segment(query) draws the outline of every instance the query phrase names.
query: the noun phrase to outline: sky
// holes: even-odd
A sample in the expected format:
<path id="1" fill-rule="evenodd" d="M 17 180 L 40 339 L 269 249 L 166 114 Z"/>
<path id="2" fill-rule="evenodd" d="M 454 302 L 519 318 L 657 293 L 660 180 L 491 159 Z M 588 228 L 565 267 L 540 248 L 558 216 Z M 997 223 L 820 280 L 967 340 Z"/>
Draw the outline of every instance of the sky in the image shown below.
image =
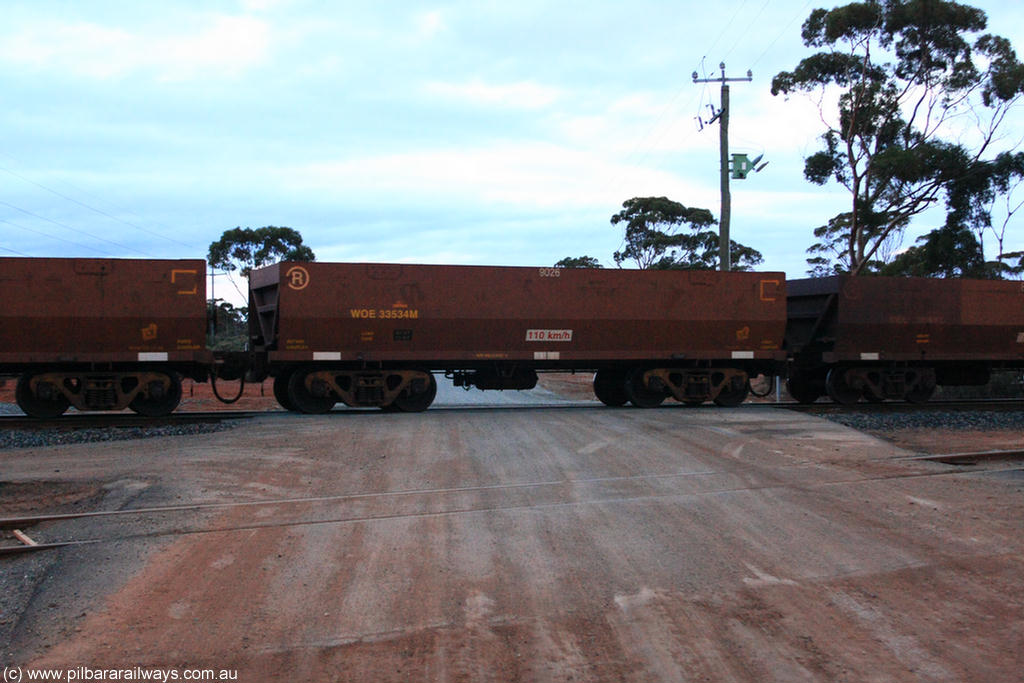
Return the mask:
<path id="1" fill-rule="evenodd" d="M 763 252 L 761 269 L 803 276 L 814 230 L 850 204 L 845 189 L 810 185 L 803 179 L 803 158 L 817 150 L 823 126 L 812 98 L 771 96 L 771 78 L 811 53 L 800 41 L 800 26 L 813 8 L 834 6 L 814 0 L 721 0 L 715 3 L 668 1 L 343 2 L 252 0 L 148 3 L 3 0 L 0 11 L 0 256 L 202 258 L 227 228 L 275 225 L 298 229 L 319 260 L 547 266 L 566 256 L 590 255 L 610 267 L 623 235 L 609 220 L 631 196 L 663 196 L 719 214 L 719 129 L 701 122 L 719 102 L 719 85 L 694 84 L 692 73 L 714 78 L 724 60 L 728 77 L 753 73 L 753 81 L 731 83 L 730 151 L 764 156 L 765 170 L 732 183 L 732 237 Z M 1018 0 L 970 2 L 988 12 L 990 27 L 1024 52 L 1024 4 Z M 1016 110 L 1005 125 L 1008 146 L 1024 136 L 1024 115 Z M 932 215 L 911 226 L 903 246 L 942 222 Z M 1007 249 L 1024 249 L 1024 224 L 1015 217 Z M 219 279 L 217 296 L 240 299 Z"/>

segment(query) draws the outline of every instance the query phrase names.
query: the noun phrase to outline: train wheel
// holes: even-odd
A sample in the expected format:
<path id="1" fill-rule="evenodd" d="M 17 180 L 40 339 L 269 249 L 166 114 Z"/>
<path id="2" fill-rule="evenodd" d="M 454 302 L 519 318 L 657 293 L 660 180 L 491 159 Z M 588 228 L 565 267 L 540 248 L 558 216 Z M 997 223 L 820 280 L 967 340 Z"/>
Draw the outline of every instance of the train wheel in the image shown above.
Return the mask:
<path id="1" fill-rule="evenodd" d="M 831 399 L 835 402 L 844 405 L 851 405 L 857 403 L 862 396 L 863 390 L 848 383 L 847 378 L 848 368 L 842 367 L 838 367 L 830 369 L 826 378 L 826 390 Z"/>
<path id="2" fill-rule="evenodd" d="M 908 390 L 905 395 L 906 401 L 913 403 L 924 403 L 930 400 L 936 388 L 934 384 L 929 385 L 918 385 Z"/>
<path id="3" fill-rule="evenodd" d="M 813 404 L 822 394 L 824 389 L 823 384 L 819 379 L 816 380 L 809 372 L 794 372 L 786 379 L 786 385 L 787 391 L 793 399 L 802 404 Z"/>
<path id="4" fill-rule="evenodd" d="M 907 390 L 904 397 L 906 401 L 913 403 L 925 403 L 930 399 L 936 389 L 935 374 L 929 370 L 926 370 L 916 373 L 915 381 Z"/>
<path id="5" fill-rule="evenodd" d="M 723 407 L 735 407 L 743 403 L 749 394 L 749 386 L 745 375 L 735 375 L 722 388 L 718 395 L 714 398 L 714 403 Z"/>
<path id="6" fill-rule="evenodd" d="M 39 390 L 42 395 L 33 394 L 30 383 L 33 376 L 26 374 L 19 377 L 16 387 L 15 394 L 17 404 L 26 415 L 39 419 L 52 419 L 60 416 L 68 409 L 69 403 L 65 396 L 60 393 L 58 389 L 48 382 L 40 383 Z"/>
<path id="7" fill-rule="evenodd" d="M 625 388 L 625 373 L 619 370 L 611 370 L 603 369 L 597 371 L 594 376 L 593 387 L 595 395 L 604 405 L 611 407 L 621 407 L 629 401 Z"/>
<path id="8" fill-rule="evenodd" d="M 287 371 L 274 377 L 273 386 L 273 393 L 275 398 L 280 405 L 287 410 L 293 412 L 299 412 L 291 400 L 288 393 L 288 384 L 292 373 Z"/>
<path id="9" fill-rule="evenodd" d="M 163 417 L 172 413 L 179 405 L 182 395 L 181 379 L 173 372 L 168 375 L 169 383 L 166 388 L 160 381 L 152 381 L 147 388 L 148 394 L 139 393 L 129 404 L 129 408 L 136 413 L 148 417 Z"/>
<path id="10" fill-rule="evenodd" d="M 865 400 L 870 403 L 881 403 L 885 401 L 885 397 L 877 393 L 870 385 L 866 385 L 862 391 L 862 395 Z"/>
<path id="11" fill-rule="evenodd" d="M 793 399 L 802 404 L 813 404 L 822 394 L 821 390 L 816 384 L 801 377 L 791 377 L 786 380 L 786 390 Z"/>
<path id="12" fill-rule="evenodd" d="M 311 387 L 307 387 L 306 381 L 308 376 L 316 370 L 308 368 L 299 368 L 290 374 L 287 393 L 288 399 L 298 412 L 309 414 L 320 414 L 328 412 L 332 409 L 337 401 L 330 393 L 329 387 L 321 380 L 313 379 Z"/>
<path id="13" fill-rule="evenodd" d="M 649 388 L 644 384 L 643 378 L 645 371 L 643 368 L 635 368 L 627 374 L 624 384 L 624 390 L 629 401 L 635 406 L 641 408 L 653 408 L 658 406 L 665 400 L 666 396 L 665 391 L 656 391 Z"/>
<path id="14" fill-rule="evenodd" d="M 400 411 L 409 413 L 425 411 L 432 404 L 437 392 L 437 384 L 432 374 L 428 372 L 427 375 L 429 379 L 426 386 L 421 391 L 413 392 L 413 383 L 393 401 L 392 405 Z"/>
<path id="15" fill-rule="evenodd" d="M 874 370 L 869 370 L 863 374 L 863 384 L 862 395 L 865 400 L 870 403 L 881 403 L 885 401 L 884 387 L 886 382 L 886 378 L 882 371 Z"/>

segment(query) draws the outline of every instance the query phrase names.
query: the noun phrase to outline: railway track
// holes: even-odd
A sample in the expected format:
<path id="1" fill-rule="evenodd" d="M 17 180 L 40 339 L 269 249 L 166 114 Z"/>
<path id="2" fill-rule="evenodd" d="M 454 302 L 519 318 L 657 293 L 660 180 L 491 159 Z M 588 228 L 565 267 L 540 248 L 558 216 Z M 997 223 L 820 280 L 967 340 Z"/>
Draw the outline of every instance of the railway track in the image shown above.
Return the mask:
<path id="1" fill-rule="evenodd" d="M 21 414 L 0 414 L 0 428 L 41 430 L 54 429 L 73 429 L 85 427 L 138 427 L 190 423 L 212 423 L 230 419 L 246 419 L 279 411 L 220 410 L 215 411 L 177 412 L 161 418 L 147 417 L 128 412 L 106 413 L 101 412 L 71 413 L 52 419 L 31 418 Z M 879 403 L 860 403 L 849 405 L 826 402 L 803 404 L 791 401 L 775 402 L 746 402 L 744 406 L 763 406 L 814 414 L 845 413 L 905 413 L 950 410 L 979 411 L 1009 411 L 1024 410 L 1024 399 L 976 399 L 978 400 L 933 401 L 919 404 L 895 401 Z M 589 402 L 578 404 L 505 405 L 500 403 L 475 405 L 436 405 L 433 410 L 516 407 L 536 408 L 597 407 Z M 669 401 L 659 408 L 692 409 Z M 703 408 L 720 409 L 707 403 Z"/>
<path id="2" fill-rule="evenodd" d="M 954 477 L 978 473 L 1014 473 L 1024 471 L 1024 450 L 999 450 L 995 451 L 944 454 L 920 454 L 887 461 L 927 461 L 948 465 L 949 469 L 938 471 L 920 471 L 855 478 L 827 479 L 811 483 L 789 484 L 774 482 L 742 487 L 712 486 L 698 492 L 644 493 L 628 496 L 581 498 L 574 492 L 564 493 L 563 489 L 612 484 L 641 483 L 645 480 L 726 475 L 726 471 L 706 471 L 675 474 L 639 475 L 572 480 L 560 480 L 445 488 L 417 489 L 233 502 L 200 503 L 127 509 L 81 511 L 0 518 L 0 530 L 14 537 L 0 541 L 0 558 L 53 549 L 143 539 L 176 537 L 216 533 L 234 533 L 264 529 L 336 524 L 348 524 L 392 519 L 456 515 L 500 511 L 633 502 L 682 496 L 712 496 L 739 492 L 855 486 L 874 482 L 941 477 Z M 297 506 L 328 505 L 335 509 L 376 500 L 433 497 L 444 499 L 469 494 L 495 494 L 512 494 L 507 502 L 488 505 L 439 505 L 436 509 L 368 514 L 301 516 L 296 519 L 265 520 L 262 515 L 253 515 L 252 521 L 202 528 L 189 528 L 174 524 L 170 529 L 137 532 L 106 537 L 99 535 L 87 538 L 34 541 L 24 530 L 43 524 L 91 518 L 99 520 L 165 516 L 181 513 L 196 513 L 214 511 L 284 509 Z M 528 500 L 530 491 L 549 491 L 537 501 Z"/>
<path id="3" fill-rule="evenodd" d="M 1024 399 L 976 399 L 972 400 L 931 401 L 924 403 L 913 403 L 897 401 L 889 401 L 878 403 L 865 402 L 848 405 L 829 402 L 823 402 L 810 404 L 790 403 L 772 403 L 773 407 L 812 414 L 855 413 L 904 413 L 950 411 L 991 411 L 996 412 L 1024 410 Z"/>
<path id="4" fill-rule="evenodd" d="M 113 413 L 71 413 L 52 419 L 38 419 L 19 414 L 0 414 L 0 429 L 45 430 L 72 430 L 86 428 L 130 428 L 201 423 L 215 423 L 231 419 L 248 419 L 263 413 L 258 411 L 224 410 L 225 411 L 179 412 L 163 417 L 153 418 L 125 412 Z"/>

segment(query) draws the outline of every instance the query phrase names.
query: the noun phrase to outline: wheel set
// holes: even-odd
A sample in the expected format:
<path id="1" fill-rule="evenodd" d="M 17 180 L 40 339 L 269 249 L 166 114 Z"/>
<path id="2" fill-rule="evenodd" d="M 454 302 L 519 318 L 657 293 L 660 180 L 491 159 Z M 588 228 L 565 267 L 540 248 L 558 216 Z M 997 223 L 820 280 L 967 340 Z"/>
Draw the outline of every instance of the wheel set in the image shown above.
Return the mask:
<path id="1" fill-rule="evenodd" d="M 924 403 L 930 399 L 937 386 L 935 369 L 928 367 L 890 367 L 838 365 L 825 369 L 793 368 L 786 381 L 787 389 L 793 399 L 803 404 L 811 404 L 823 395 L 827 395 L 833 402 L 843 405 L 851 405 L 863 400 L 869 403 L 880 403 L 887 400 L 902 400 L 912 403 Z"/>
<path id="2" fill-rule="evenodd" d="M 71 407 L 84 411 L 121 410 L 127 408 L 144 417 L 163 417 L 172 413 L 180 403 L 182 395 L 181 377 L 175 372 L 155 371 L 74 372 L 55 371 L 20 374 L 15 391 L 16 404 L 29 416 L 40 419 L 53 419 L 63 414 Z"/>
<path id="3" fill-rule="evenodd" d="M 289 411 L 310 414 L 322 414 L 330 411 L 339 403 L 353 407 L 377 407 L 389 412 L 421 412 L 429 408 L 436 396 L 437 384 L 432 372 L 424 370 L 402 370 L 373 372 L 325 369 L 314 366 L 302 366 L 283 370 L 274 378 L 273 392 L 278 403 Z"/>
<path id="4" fill-rule="evenodd" d="M 602 403 L 610 407 L 620 407 L 628 403 L 640 408 L 652 408 L 660 406 L 667 398 L 671 397 L 688 406 L 697 406 L 710 399 L 722 407 L 733 407 L 742 403 L 749 395 L 749 379 L 746 372 L 733 368 L 704 369 L 648 368 L 638 366 L 630 368 L 602 368 L 595 373 L 593 386 L 595 395 Z"/>

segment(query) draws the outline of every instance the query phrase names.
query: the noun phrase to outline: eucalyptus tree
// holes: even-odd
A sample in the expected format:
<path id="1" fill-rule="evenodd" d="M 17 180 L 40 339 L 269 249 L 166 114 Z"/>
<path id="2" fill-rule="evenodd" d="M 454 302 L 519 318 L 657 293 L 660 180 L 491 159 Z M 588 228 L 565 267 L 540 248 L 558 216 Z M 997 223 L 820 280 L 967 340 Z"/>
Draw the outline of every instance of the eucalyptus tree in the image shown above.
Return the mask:
<path id="1" fill-rule="evenodd" d="M 689 207 L 665 197 L 637 197 L 624 201 L 622 210 L 611 216 L 612 225 L 624 224 L 624 247 L 612 255 L 615 263 L 621 267 L 622 263 L 631 260 L 641 269 L 717 269 L 719 259 L 719 235 L 710 228 L 717 223 L 710 211 L 702 208 Z M 734 270 L 749 270 L 763 260 L 762 255 L 754 249 L 731 241 L 731 258 Z"/>
<path id="2" fill-rule="evenodd" d="M 297 230 L 287 227 L 267 226 L 255 229 L 238 227 L 225 231 L 220 239 L 210 244 L 207 260 L 211 267 L 229 271 L 239 270 L 243 276 L 248 276 L 252 269 L 284 260 L 293 261 L 315 261 L 315 255 L 311 248 L 304 244 L 301 234 Z"/>
<path id="3" fill-rule="evenodd" d="M 810 251 L 815 255 L 807 261 L 820 272 L 847 271 L 854 274 L 876 267 L 913 219 L 940 202 L 945 203 L 947 232 L 967 228 L 981 235 L 991 224 L 991 200 L 1022 174 L 1021 157 L 1001 140 L 1000 132 L 1024 92 L 1024 68 L 1007 39 L 985 32 L 988 20 L 982 10 L 947 0 L 864 0 L 829 9 L 814 9 L 802 27 L 803 44 L 816 51 L 791 70 L 776 74 L 771 85 L 773 95 L 803 92 L 816 96 L 825 131 L 821 136 L 822 148 L 805 159 L 805 179 L 820 186 L 835 180 L 851 194 L 851 207 L 814 232 L 819 241 Z"/>

